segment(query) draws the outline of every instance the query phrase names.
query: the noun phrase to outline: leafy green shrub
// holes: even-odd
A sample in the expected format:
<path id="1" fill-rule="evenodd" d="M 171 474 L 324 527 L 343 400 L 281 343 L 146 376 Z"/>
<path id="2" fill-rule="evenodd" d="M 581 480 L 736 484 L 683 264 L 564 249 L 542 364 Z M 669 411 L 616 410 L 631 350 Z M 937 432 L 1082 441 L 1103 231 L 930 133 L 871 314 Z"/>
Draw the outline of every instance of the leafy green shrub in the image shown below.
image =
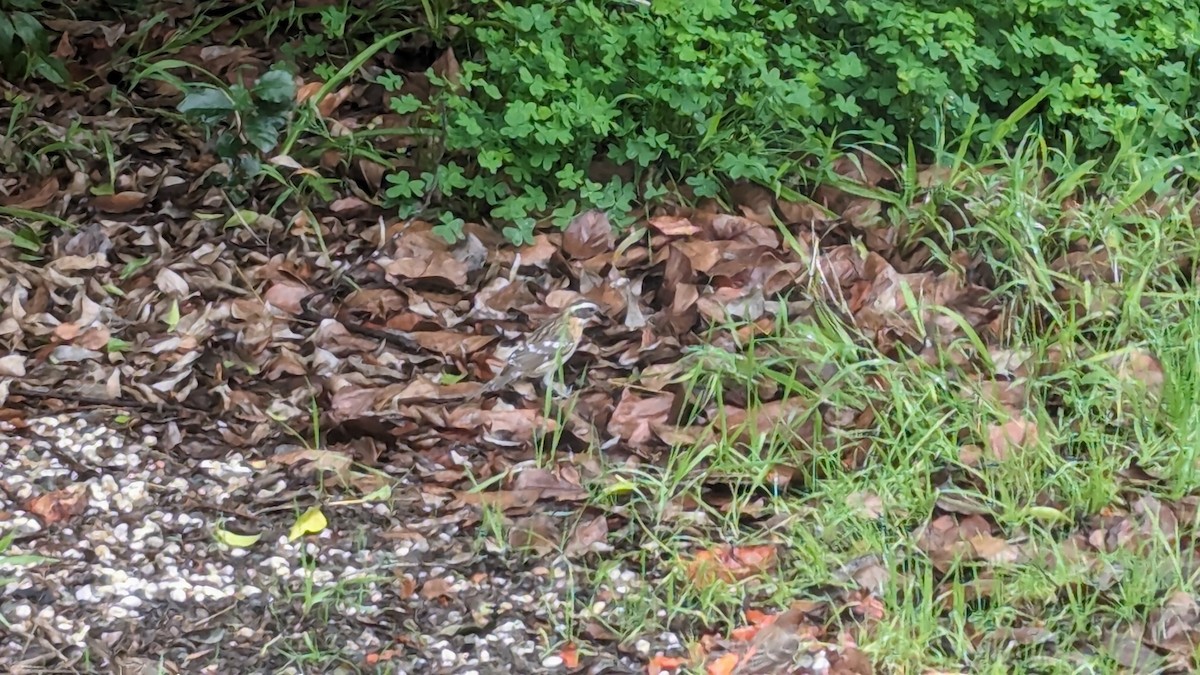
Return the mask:
<path id="1" fill-rule="evenodd" d="M 55 84 L 64 84 L 67 80 L 67 74 L 62 64 L 50 54 L 48 37 L 42 24 L 32 12 L 41 9 L 43 3 L 35 0 L 0 0 L 0 77 L 19 82 L 34 76 L 41 77 Z"/>
<path id="2" fill-rule="evenodd" d="M 186 94 L 176 108 L 187 120 L 202 129 L 208 139 L 215 141 L 214 147 L 217 157 L 229 164 L 233 170 L 229 184 L 244 187 L 244 179 L 258 175 L 261 164 L 255 150 L 265 154 L 275 148 L 294 108 L 296 89 L 292 74 L 283 68 L 275 67 L 260 76 L 253 86 L 237 84 L 228 87 L 206 84 L 191 84 Z"/>
<path id="3" fill-rule="evenodd" d="M 1190 0 L 825 0 L 695 0 L 528 2 L 474 0 L 473 14 L 453 16 L 465 38 L 460 89 L 447 88 L 437 104 L 444 113 L 448 164 L 419 176 L 402 173 L 389 177 L 392 198 L 405 199 L 430 189 L 487 203 L 515 242 L 527 240 L 535 221 L 564 192 L 577 198 L 556 214 L 561 222 L 586 206 L 619 209 L 637 197 L 634 186 L 618 181 L 599 183 L 587 178 L 594 161 L 607 159 L 643 170 L 654 166 L 686 179 L 698 195 L 715 193 L 719 179 L 745 179 L 772 182 L 787 174 L 801 153 L 819 148 L 828 134 L 853 130 L 861 140 L 931 145 L 970 131 L 985 141 L 997 124 L 1038 91 L 1049 91 L 1035 111 L 1048 132 L 1070 132 L 1088 149 L 1102 148 L 1116 137 L 1149 143 L 1151 150 L 1192 140 L 1199 99 L 1194 93 L 1200 37 L 1200 5 Z"/>

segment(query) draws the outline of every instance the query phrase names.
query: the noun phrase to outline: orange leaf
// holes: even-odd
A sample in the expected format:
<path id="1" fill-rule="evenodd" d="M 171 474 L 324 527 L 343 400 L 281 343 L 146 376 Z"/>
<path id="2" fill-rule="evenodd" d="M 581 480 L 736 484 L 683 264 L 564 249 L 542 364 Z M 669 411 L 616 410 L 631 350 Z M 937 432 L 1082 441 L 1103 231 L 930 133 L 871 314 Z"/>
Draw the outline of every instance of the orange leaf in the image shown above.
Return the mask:
<path id="1" fill-rule="evenodd" d="M 314 82 L 309 82 L 302 85 L 296 90 L 295 98 L 297 103 L 303 103 L 309 99 L 321 89 L 324 83 L 319 81 Z"/>
<path id="2" fill-rule="evenodd" d="M 680 657 L 670 657 L 661 655 L 657 655 L 651 658 L 647 666 L 647 671 L 648 675 L 659 675 L 665 671 L 672 671 L 688 663 L 687 659 Z"/>
<path id="3" fill-rule="evenodd" d="M 752 547 L 730 547 L 724 546 L 700 552 L 689 567 L 689 575 L 699 585 L 706 585 L 718 580 L 730 583 L 751 577 L 772 567 L 776 560 L 776 549 L 772 544 Z"/>
<path id="4" fill-rule="evenodd" d="M 707 671 L 708 675 L 730 675 L 738 663 L 738 656 L 735 654 L 726 654 L 712 661 L 707 667 Z"/>
<path id="5" fill-rule="evenodd" d="M 757 625 L 761 625 L 774 619 L 775 614 L 769 614 L 759 610 L 749 609 L 744 612 L 745 618 L 752 624 Z"/>
<path id="6" fill-rule="evenodd" d="M 575 644 L 569 643 L 561 650 L 560 655 L 563 660 L 563 664 L 568 668 L 573 669 L 578 667 L 579 663 L 579 657 L 578 650 Z"/>
<path id="7" fill-rule="evenodd" d="M 25 504 L 25 508 L 40 519 L 46 524 L 51 524 L 67 520 L 82 513 L 87 508 L 87 490 L 82 484 L 76 484 L 66 488 L 46 493 L 30 499 Z"/>

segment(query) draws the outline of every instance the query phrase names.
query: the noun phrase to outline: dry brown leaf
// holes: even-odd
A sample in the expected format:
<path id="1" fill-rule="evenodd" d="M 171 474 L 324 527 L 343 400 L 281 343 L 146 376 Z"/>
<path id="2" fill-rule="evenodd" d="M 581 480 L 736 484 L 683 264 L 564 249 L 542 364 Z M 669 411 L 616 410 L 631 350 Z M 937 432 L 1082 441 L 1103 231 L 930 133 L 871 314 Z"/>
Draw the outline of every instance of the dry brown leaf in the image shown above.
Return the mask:
<path id="1" fill-rule="evenodd" d="M 648 222 L 651 227 L 663 235 L 672 236 L 690 236 L 698 233 L 702 230 L 687 217 L 670 215 L 664 215 L 651 218 Z"/>
<path id="2" fill-rule="evenodd" d="M 328 471 L 336 475 L 344 484 L 349 477 L 353 464 L 353 458 L 341 452 L 319 449 L 301 449 L 269 456 L 269 461 L 288 466 L 303 463 L 310 470 L 319 472 Z"/>
<path id="3" fill-rule="evenodd" d="M 432 71 L 437 75 L 450 83 L 452 88 L 457 87 L 459 83 L 461 74 L 461 67 L 452 48 L 447 47 L 431 65 Z"/>
<path id="4" fill-rule="evenodd" d="M 24 209 L 39 209 L 50 204 L 59 193 L 60 187 L 57 178 L 47 178 L 37 188 L 31 187 L 15 195 L 6 196 L 0 199 L 0 205 Z"/>
<path id="5" fill-rule="evenodd" d="M 578 483 L 578 477 L 569 478 L 560 473 L 557 474 L 544 469 L 529 469 L 518 474 L 513 482 L 512 489 L 517 490 L 538 490 L 542 498 L 558 501 L 576 501 L 586 498 L 588 492 Z"/>
<path id="6" fill-rule="evenodd" d="M 1004 539 L 984 533 L 980 533 L 967 538 L 976 557 L 992 563 L 1012 564 L 1018 561 L 1021 557 L 1020 551 L 1011 545 Z"/>
<path id="7" fill-rule="evenodd" d="M 359 215 L 367 210 L 370 206 L 368 203 L 357 197 L 351 196 L 335 200 L 331 203 L 329 208 L 332 212 L 342 216 L 348 216 Z"/>
<path id="8" fill-rule="evenodd" d="M 69 520 L 82 513 L 87 508 L 87 487 L 82 484 L 76 484 L 65 488 L 46 493 L 30 499 L 25 503 L 25 509 L 37 517 L 46 525 Z"/>
<path id="9" fill-rule="evenodd" d="M 607 519 L 603 514 L 599 514 L 577 525 L 574 530 L 566 548 L 566 555 L 576 557 L 592 552 L 600 552 L 612 549 L 606 543 L 608 532 L 608 526 Z"/>
<path id="10" fill-rule="evenodd" d="M 103 195 L 92 198 L 91 203 L 98 210 L 102 212 L 116 214 L 126 213 L 142 207 L 147 203 L 149 196 L 143 192 L 133 191 L 125 191 L 110 195 Z"/>
<path id="11" fill-rule="evenodd" d="M 684 255 L 689 261 L 693 270 L 707 275 L 722 258 L 722 242 L 717 242 L 698 240 L 685 240 L 672 243 L 671 247 Z"/>
<path id="12" fill-rule="evenodd" d="M 1140 624 L 1125 624 L 1103 629 L 1101 646 L 1110 658 L 1123 667 L 1137 673 L 1159 672 L 1159 665 L 1163 659 L 1151 647 L 1143 643 L 1140 637 L 1145 631 Z"/>
<path id="13" fill-rule="evenodd" d="M 1194 595 L 1182 590 L 1176 590 L 1167 597 L 1162 606 L 1154 609 L 1150 612 L 1146 632 L 1146 639 L 1148 643 L 1182 656 L 1192 656 L 1200 645 L 1200 608 Z"/>
<path id="14" fill-rule="evenodd" d="M 327 94 L 317 105 L 317 109 L 321 116 L 327 118 L 331 116 L 352 94 L 354 90 L 352 86 L 347 85 L 340 88 L 335 92 Z"/>
<path id="15" fill-rule="evenodd" d="M 795 202 L 780 200 L 778 205 L 784 224 L 803 224 L 824 223 L 832 220 L 836 217 L 814 202 L 809 201 Z"/>
<path id="16" fill-rule="evenodd" d="M 378 260 L 379 265 L 389 274 L 400 278 L 417 279 L 442 279 L 454 286 L 464 286 L 471 268 L 448 252 L 446 243 L 430 231 L 413 230 L 405 232 L 397 238 L 390 260 L 382 256 Z"/>
<path id="17" fill-rule="evenodd" d="M 576 216 L 567 227 L 563 236 L 563 250 L 573 259 L 587 259 L 612 250 L 615 240 L 612 226 L 606 214 L 598 210 L 590 210 Z"/>
<path id="18" fill-rule="evenodd" d="M 663 290 L 661 294 L 663 300 L 668 303 L 672 302 L 675 290 L 680 284 L 693 284 L 698 278 L 690 260 L 678 247 L 672 245 L 667 248 L 665 265 L 662 284 Z"/>
<path id="19" fill-rule="evenodd" d="M 423 584 L 420 591 L 421 597 L 427 600 L 452 597 L 455 593 L 455 586 L 454 582 L 443 577 L 436 577 L 430 579 Z"/>
<path id="20" fill-rule="evenodd" d="M 298 282 L 289 280 L 283 280 L 270 285 L 263 294 L 263 299 L 272 305 L 292 315 L 299 315 L 303 310 L 300 302 L 312 292 L 308 287 Z"/>
<path id="21" fill-rule="evenodd" d="M 728 188 L 731 203 L 747 218 L 758 224 L 768 226 L 774 226 L 774 206 L 775 198 L 773 192 L 758 184 L 744 181 L 739 181 Z"/>
<path id="22" fill-rule="evenodd" d="M 477 352 L 487 347 L 496 340 L 496 336 L 478 335 L 466 335 L 452 331 L 415 331 L 407 335 L 423 349 L 439 354 L 455 356 L 463 356 Z"/>
<path id="23" fill-rule="evenodd" d="M 831 167 L 833 172 L 845 178 L 869 187 L 875 187 L 883 182 L 895 178 L 892 169 L 872 155 L 860 151 L 856 151 L 842 156 L 835 160 Z"/>
<path id="24" fill-rule="evenodd" d="M 698 553 L 688 565 L 688 577 L 699 586 L 707 586 L 719 581 L 726 583 L 731 583 L 749 578 L 768 571 L 777 563 L 777 551 L 774 545 L 762 545 L 745 547 L 719 546 Z"/>
<path id="25" fill-rule="evenodd" d="M 526 265 L 540 268 L 544 268 L 558 251 L 558 246 L 546 234 L 537 234 L 534 238 L 532 243 L 521 247 L 518 251 L 521 265 Z"/>
<path id="26" fill-rule="evenodd" d="M 870 520 L 878 519 L 882 515 L 884 511 L 882 499 L 876 494 L 871 491 L 851 493 L 847 498 L 847 504 L 857 516 Z"/>
<path id="27" fill-rule="evenodd" d="M 999 461 L 1004 461 L 1016 454 L 1032 448 L 1038 444 L 1039 436 L 1038 426 L 1036 422 L 1023 418 L 1015 418 L 1000 424 L 989 425 L 987 429 L 987 450 L 992 457 Z"/>
<path id="28" fill-rule="evenodd" d="M 959 520 L 949 515 L 942 515 L 922 527 L 917 538 L 917 546 L 928 555 L 935 568 L 943 572 L 947 571 L 955 560 L 959 558 L 974 555 L 974 550 L 971 544 L 972 538 L 990 536 L 991 527 L 986 520 L 977 515 L 971 515 Z M 981 539 L 985 548 L 993 542 L 989 540 Z"/>
<path id="29" fill-rule="evenodd" d="M 507 539 L 509 546 L 520 551 L 531 552 L 540 556 L 545 556 L 557 550 L 560 537 L 558 526 L 558 520 L 547 515 L 541 514 L 535 514 L 515 522 L 509 531 Z"/>
<path id="30" fill-rule="evenodd" d="M 500 509 L 501 511 L 524 510 L 536 504 L 542 493 L 540 489 L 527 489 L 525 490 L 505 490 L 486 492 L 477 492 L 465 491 L 455 493 L 457 502 L 464 505 L 488 506 Z"/>
<path id="31" fill-rule="evenodd" d="M 486 430 L 490 434 L 521 442 L 532 440 L 535 432 L 550 433 L 558 426 L 556 421 L 544 418 L 536 410 L 530 409 L 504 410 L 486 410 L 465 406 L 450 412 L 445 418 L 446 427 L 477 432 Z"/>
<path id="32" fill-rule="evenodd" d="M 630 389 L 625 389 L 610 418 L 607 428 L 608 434 L 622 439 L 631 446 L 645 445 L 654 438 L 654 426 L 667 425 L 670 421 L 670 414 L 673 407 L 675 398 L 674 394 L 666 393 L 645 397 L 639 395 Z"/>
<path id="33" fill-rule="evenodd" d="M 1108 365 L 1116 372 L 1117 376 L 1122 382 L 1135 385 L 1151 399 L 1152 403 L 1160 400 L 1164 385 L 1164 372 L 1160 362 L 1156 356 L 1147 350 L 1134 348 L 1112 357 L 1108 361 Z"/>
<path id="34" fill-rule="evenodd" d="M 296 89 L 294 98 L 297 103 L 303 103 L 307 101 L 319 91 L 324 86 L 324 82 L 320 81 L 313 81 L 300 84 Z"/>

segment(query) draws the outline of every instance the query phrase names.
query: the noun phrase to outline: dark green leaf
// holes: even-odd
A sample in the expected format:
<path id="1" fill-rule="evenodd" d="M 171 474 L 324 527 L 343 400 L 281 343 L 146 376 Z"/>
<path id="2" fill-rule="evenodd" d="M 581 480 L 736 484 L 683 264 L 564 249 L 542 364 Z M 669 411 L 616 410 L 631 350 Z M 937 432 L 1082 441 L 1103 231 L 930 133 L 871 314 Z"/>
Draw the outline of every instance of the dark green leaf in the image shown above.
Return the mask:
<path id="1" fill-rule="evenodd" d="M 234 109 L 233 101 L 225 91 L 214 87 L 206 86 L 199 86 L 188 93 L 178 105 L 177 110 L 184 115 L 201 116 L 223 115 Z"/>
<path id="2" fill-rule="evenodd" d="M 276 103 L 289 103 L 294 100 L 296 88 L 292 74 L 280 68 L 273 68 L 260 77 L 253 90 L 255 96 L 260 99 Z"/>
<path id="3" fill-rule="evenodd" d="M 275 147 L 280 139 L 281 132 L 286 123 L 285 119 L 278 117 L 253 117 L 245 121 L 243 132 L 248 141 L 262 152 L 267 153 Z"/>

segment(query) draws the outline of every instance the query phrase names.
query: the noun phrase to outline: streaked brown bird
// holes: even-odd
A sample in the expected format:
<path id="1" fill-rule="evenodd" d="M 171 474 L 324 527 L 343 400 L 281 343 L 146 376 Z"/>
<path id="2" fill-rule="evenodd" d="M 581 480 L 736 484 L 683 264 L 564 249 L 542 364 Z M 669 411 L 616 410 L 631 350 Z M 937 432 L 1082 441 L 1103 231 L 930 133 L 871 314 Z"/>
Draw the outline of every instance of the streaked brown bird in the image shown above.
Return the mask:
<path id="1" fill-rule="evenodd" d="M 801 671 L 796 659 L 804 652 L 803 647 L 805 642 L 803 633 L 800 629 L 805 617 L 800 609 L 793 608 L 779 614 L 771 624 L 764 627 L 756 634 L 747 650 L 743 655 L 731 675 L 789 675 Z"/>
<path id="2" fill-rule="evenodd" d="M 500 390 L 515 381 L 542 378 L 545 389 L 562 393 L 561 387 L 555 386 L 555 378 L 577 349 L 583 337 L 585 328 L 599 316 L 600 307 L 592 301 L 581 299 L 570 304 L 527 336 L 508 357 L 506 363 L 495 377 L 484 385 L 472 398 L 486 395 Z"/>

